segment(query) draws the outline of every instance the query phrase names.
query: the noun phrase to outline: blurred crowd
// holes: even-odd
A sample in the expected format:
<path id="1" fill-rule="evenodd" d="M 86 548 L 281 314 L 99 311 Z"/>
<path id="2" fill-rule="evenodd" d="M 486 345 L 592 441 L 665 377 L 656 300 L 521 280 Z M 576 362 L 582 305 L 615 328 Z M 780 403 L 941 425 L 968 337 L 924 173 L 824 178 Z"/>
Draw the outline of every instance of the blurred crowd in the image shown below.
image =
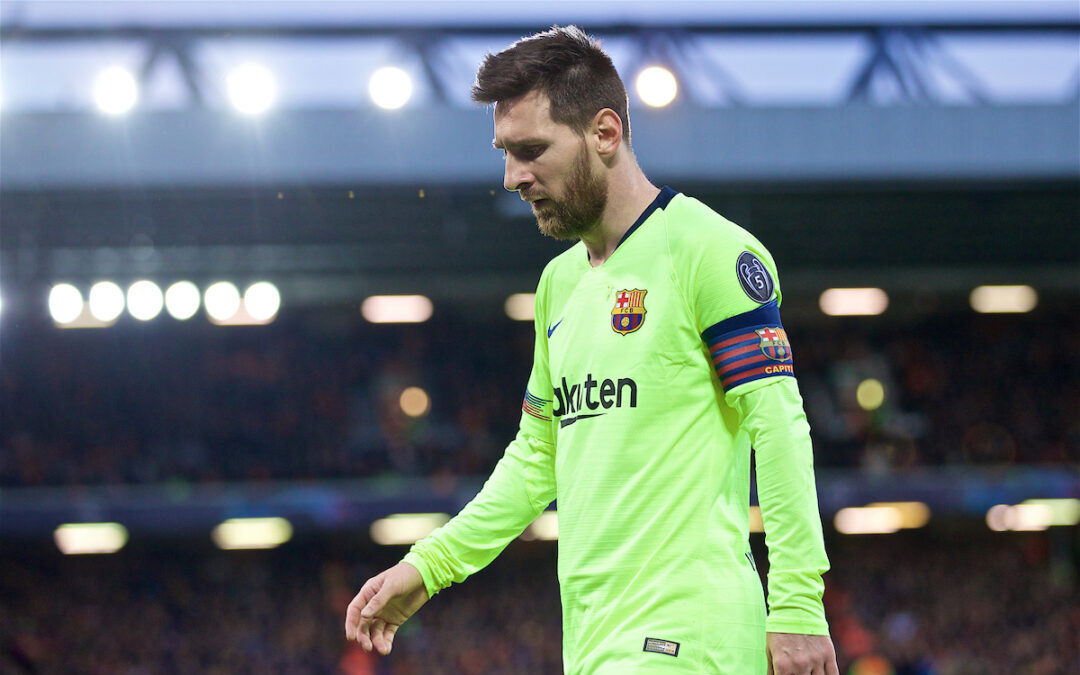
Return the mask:
<path id="1" fill-rule="evenodd" d="M 105 330 L 59 330 L 51 326 L 8 326 L 0 346 L 0 486 L 369 477 L 390 473 L 422 476 L 487 474 L 515 432 L 533 344 L 532 323 L 480 320 L 465 315 L 443 316 L 421 325 L 371 325 L 359 318 L 320 313 L 285 315 L 269 326 L 222 328 L 201 321 L 119 325 Z M 1080 315 L 983 316 L 959 312 L 904 324 L 852 319 L 789 325 L 797 375 L 812 428 L 818 466 L 883 471 L 926 464 L 1057 465 L 1080 463 Z M 427 393 L 415 417 L 402 410 L 400 394 L 410 386 Z M 878 382 L 883 397 L 876 406 L 869 380 Z"/>
<path id="2" fill-rule="evenodd" d="M 399 633 L 390 657 L 369 655 L 343 639 L 343 610 L 366 577 L 397 559 L 402 550 L 361 548 L 343 541 L 293 542 L 275 551 L 220 552 L 192 542 L 132 545 L 114 556 L 64 558 L 53 550 L 6 547 L 0 563 L 0 672 L 20 674 L 76 673 L 90 675 L 307 673 L 333 675 L 547 675 L 561 672 L 561 633 L 554 544 L 515 541 L 491 567 L 435 597 Z M 834 569 L 826 576 L 826 607 L 842 673 L 846 675 L 1061 675 L 1080 671 L 1080 603 L 1076 575 L 1078 551 L 1075 531 L 1023 534 L 995 534 L 969 527 L 964 533 L 941 529 L 881 537 L 858 537 L 828 542 Z M 765 567 L 760 538 L 753 543 Z"/>

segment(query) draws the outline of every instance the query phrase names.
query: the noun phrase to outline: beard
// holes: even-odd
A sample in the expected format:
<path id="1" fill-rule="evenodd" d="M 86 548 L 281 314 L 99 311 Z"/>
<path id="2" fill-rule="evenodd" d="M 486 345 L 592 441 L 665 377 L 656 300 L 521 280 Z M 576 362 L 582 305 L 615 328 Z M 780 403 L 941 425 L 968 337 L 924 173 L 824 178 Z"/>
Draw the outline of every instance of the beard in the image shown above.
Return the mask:
<path id="1" fill-rule="evenodd" d="M 599 225 L 607 200 L 607 186 L 604 180 L 593 172 L 590 167 L 587 146 L 583 143 L 569 174 L 565 189 L 565 193 L 560 200 L 546 199 L 544 204 L 533 208 L 539 229 L 542 234 L 558 240 L 575 240 L 595 230 Z"/>

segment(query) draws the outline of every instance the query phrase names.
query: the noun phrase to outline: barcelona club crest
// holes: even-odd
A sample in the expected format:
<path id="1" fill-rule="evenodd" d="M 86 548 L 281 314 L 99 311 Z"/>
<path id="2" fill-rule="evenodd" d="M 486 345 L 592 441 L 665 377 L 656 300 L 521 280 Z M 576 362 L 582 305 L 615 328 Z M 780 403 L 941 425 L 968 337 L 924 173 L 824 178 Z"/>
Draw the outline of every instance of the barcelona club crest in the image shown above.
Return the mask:
<path id="1" fill-rule="evenodd" d="M 643 324 L 646 312 L 644 305 L 644 300 L 647 290 L 636 290 L 621 290 L 616 293 L 615 305 L 612 311 L 612 327 L 615 332 L 624 335 L 638 330 Z"/>
<path id="2" fill-rule="evenodd" d="M 780 361 L 785 361 L 791 359 L 791 348 L 787 337 L 786 332 L 783 328 L 778 327 L 774 328 L 762 328 L 755 331 L 760 339 L 760 347 L 765 356 L 773 360 Z"/>

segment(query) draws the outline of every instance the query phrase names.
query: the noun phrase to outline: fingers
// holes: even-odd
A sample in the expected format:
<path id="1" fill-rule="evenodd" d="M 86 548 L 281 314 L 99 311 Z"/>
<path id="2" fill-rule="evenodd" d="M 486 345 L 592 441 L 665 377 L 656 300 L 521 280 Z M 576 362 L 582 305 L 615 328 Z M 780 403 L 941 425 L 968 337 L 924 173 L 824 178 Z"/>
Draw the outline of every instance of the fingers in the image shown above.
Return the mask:
<path id="1" fill-rule="evenodd" d="M 364 609 L 368 606 L 381 584 L 381 574 L 367 581 L 348 606 L 346 614 L 345 628 L 346 640 L 356 640 L 365 651 L 371 651 L 373 646 L 370 637 L 370 618 L 374 612 L 365 616 Z"/>
<path id="2" fill-rule="evenodd" d="M 385 639 L 386 622 L 380 618 L 376 618 L 371 623 L 371 638 L 373 646 L 380 654 L 385 655 L 389 653 L 390 649 L 389 641 Z"/>

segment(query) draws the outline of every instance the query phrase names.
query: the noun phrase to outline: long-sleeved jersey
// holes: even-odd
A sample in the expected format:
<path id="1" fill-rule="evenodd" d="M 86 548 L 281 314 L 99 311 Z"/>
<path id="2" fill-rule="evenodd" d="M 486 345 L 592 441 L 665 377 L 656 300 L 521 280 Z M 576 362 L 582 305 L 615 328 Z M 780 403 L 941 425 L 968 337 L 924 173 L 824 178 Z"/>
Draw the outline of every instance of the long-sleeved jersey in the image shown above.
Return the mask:
<path id="1" fill-rule="evenodd" d="M 828 568 L 816 498 L 809 431 L 794 377 L 792 353 L 777 310 L 781 296 L 772 257 L 754 237 L 695 200 L 665 187 L 602 265 L 593 267 L 581 242 L 551 261 L 543 272 L 536 295 L 534 363 L 524 400 L 519 432 L 479 494 L 455 518 L 412 548 L 405 560 L 418 568 L 431 595 L 485 566 L 553 500 L 557 498 L 564 667 L 567 674 L 696 673 L 765 674 L 765 631 L 826 635 L 821 574 Z M 749 490 L 751 447 L 756 451 L 758 489 L 770 558 L 768 615 L 749 545 Z"/>

